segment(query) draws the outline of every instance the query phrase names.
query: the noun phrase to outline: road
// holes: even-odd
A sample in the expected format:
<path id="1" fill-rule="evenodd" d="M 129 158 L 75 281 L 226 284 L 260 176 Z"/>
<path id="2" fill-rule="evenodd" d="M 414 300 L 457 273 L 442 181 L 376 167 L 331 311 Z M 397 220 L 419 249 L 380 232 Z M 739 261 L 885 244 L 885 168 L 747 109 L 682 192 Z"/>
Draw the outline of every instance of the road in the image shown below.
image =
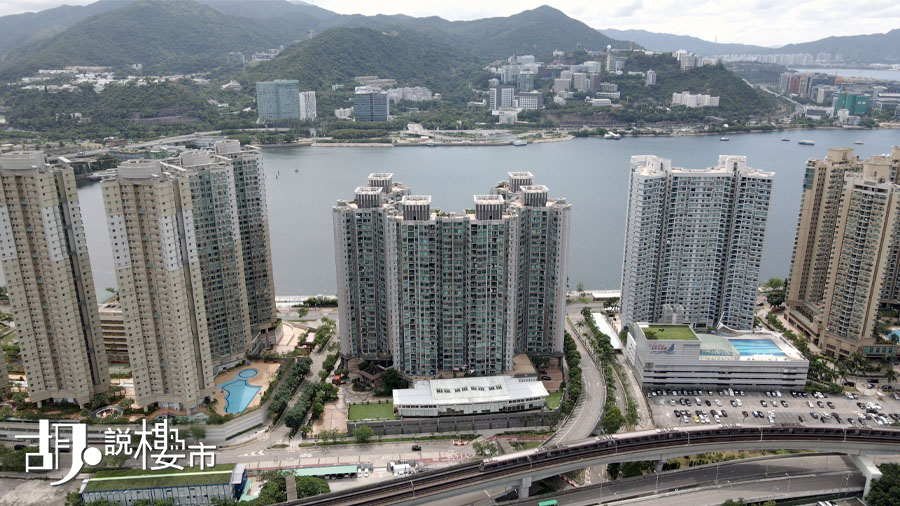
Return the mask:
<path id="1" fill-rule="evenodd" d="M 677 504 L 696 506 L 707 504 L 718 505 L 729 499 L 761 497 L 780 491 L 786 491 L 790 480 L 791 491 L 804 490 L 822 490 L 840 485 L 845 486 L 849 479 L 850 486 L 864 486 L 864 480 L 856 468 L 842 457 L 816 455 L 733 462 L 684 470 L 666 472 L 655 475 L 629 479 L 588 487 L 556 497 L 560 505 L 592 505 L 601 502 L 613 504 L 618 500 L 659 492 L 683 490 L 683 494 L 654 497 L 627 504 L 640 504 L 670 506 Z M 548 495 L 514 503 L 518 505 L 536 505 L 539 501 L 549 499 Z M 716 490 L 700 491 L 684 490 L 708 486 L 719 486 Z M 820 473 L 814 476 L 807 476 L 812 473 Z"/>
<path id="2" fill-rule="evenodd" d="M 606 384 L 599 368 L 593 362 L 590 354 L 579 338 L 575 337 L 575 341 L 582 358 L 581 364 L 583 384 L 582 395 L 573 412 L 565 423 L 548 442 L 548 444 L 556 444 L 583 439 L 590 436 L 598 422 L 602 414 L 606 396 Z M 574 317 L 582 318 L 578 312 L 584 306 L 568 305 L 566 314 L 575 321 Z M 573 337 L 577 335 L 577 329 L 572 328 L 567 320 L 566 328 Z"/>

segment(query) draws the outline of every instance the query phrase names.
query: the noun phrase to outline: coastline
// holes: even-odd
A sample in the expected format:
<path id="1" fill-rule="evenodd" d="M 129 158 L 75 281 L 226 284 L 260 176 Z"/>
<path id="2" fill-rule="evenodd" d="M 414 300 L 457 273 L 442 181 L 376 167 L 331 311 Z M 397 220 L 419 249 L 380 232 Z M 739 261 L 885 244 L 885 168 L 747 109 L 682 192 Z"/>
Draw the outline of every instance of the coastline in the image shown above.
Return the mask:
<path id="1" fill-rule="evenodd" d="M 724 136 L 769 133 L 784 132 L 804 130 L 831 130 L 856 131 L 900 129 L 900 122 L 883 123 L 875 128 L 847 128 L 836 126 L 822 126 L 818 127 L 798 126 L 790 126 L 773 129 L 759 129 L 712 132 L 700 132 L 696 131 L 682 132 L 677 131 L 665 133 L 657 132 L 627 132 L 622 129 L 611 128 L 607 130 L 621 132 L 623 138 L 632 137 L 682 137 L 705 136 Z M 333 143 L 315 142 L 311 140 L 303 140 L 295 143 L 265 144 L 256 146 L 262 149 L 292 147 L 367 147 L 387 148 L 398 147 L 476 147 L 499 146 L 511 146 L 513 141 L 484 141 L 434 142 L 430 144 L 423 142 L 395 143 L 347 142 Z M 540 138 L 532 140 L 527 140 L 528 144 L 537 144 L 569 141 L 579 137 L 574 135 L 570 134 L 565 136 L 556 138 Z M 603 138 L 599 135 L 590 135 L 585 138 Z"/>

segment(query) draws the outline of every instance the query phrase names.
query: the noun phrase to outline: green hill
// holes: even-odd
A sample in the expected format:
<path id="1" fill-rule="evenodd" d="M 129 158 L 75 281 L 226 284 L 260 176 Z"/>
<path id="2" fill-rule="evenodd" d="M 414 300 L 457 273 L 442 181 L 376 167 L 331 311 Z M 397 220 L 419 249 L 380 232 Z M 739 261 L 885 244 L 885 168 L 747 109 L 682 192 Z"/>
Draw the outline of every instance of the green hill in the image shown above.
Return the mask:
<path id="1" fill-rule="evenodd" d="M 227 15 L 217 10 L 190 0 L 141 0 L 124 7 L 87 18 L 55 36 L 11 51 L 0 67 L 0 77 L 13 78 L 29 74 L 41 68 L 58 68 L 68 65 L 122 66 L 134 63 L 143 63 L 146 73 L 161 69 L 172 72 L 189 72 L 207 69 L 222 63 L 228 51 L 260 49 L 276 45 L 283 35 L 276 35 L 259 21 Z"/>
<path id="2" fill-rule="evenodd" d="M 828 52 L 834 54 L 841 53 L 845 62 L 875 63 L 879 62 L 883 63 L 887 62 L 894 63 L 900 62 L 900 29 L 895 29 L 883 34 L 875 34 L 837 37 L 829 37 L 811 42 L 786 45 L 776 51 L 780 53 L 790 53 L 807 52 L 814 55 L 820 52 Z"/>
<path id="3" fill-rule="evenodd" d="M 298 79 L 302 89 L 322 90 L 336 83 L 350 83 L 353 77 L 363 75 L 378 75 L 382 77 L 396 79 L 400 84 L 424 85 L 439 89 L 446 84 L 461 66 L 475 66 L 475 60 L 444 44 L 435 42 L 416 32 L 397 31 L 386 33 L 367 28 L 333 28 L 308 41 L 288 47 L 275 60 L 261 63 L 249 70 L 250 81 L 278 79 Z"/>
<path id="4" fill-rule="evenodd" d="M 629 43 L 612 39 L 581 22 L 549 6 L 543 6 L 506 17 L 486 18 L 468 21 L 450 21 L 437 17 L 416 18 L 403 15 L 384 16 L 344 16 L 326 21 L 322 26 L 366 27 L 379 30 L 398 29 L 418 32 L 480 58 L 491 59 L 505 58 L 513 54 L 534 54 L 538 56 L 549 56 L 554 49 L 573 50 L 579 45 L 584 49 L 603 50 L 608 45 L 619 48 L 627 47 Z"/>
<path id="5" fill-rule="evenodd" d="M 773 104 L 771 98 L 755 89 L 721 65 L 710 65 L 682 72 L 676 59 L 667 54 L 650 56 L 638 52 L 630 54 L 624 70 L 644 72 L 651 69 L 657 73 L 657 86 L 643 87 L 643 78 L 624 75 L 611 80 L 619 83 L 623 99 L 627 98 L 631 103 L 642 101 L 662 106 L 670 106 L 673 93 L 685 91 L 708 94 L 720 97 L 720 107 L 710 110 L 710 114 L 721 116 L 756 115 L 771 111 Z"/>
<path id="6" fill-rule="evenodd" d="M 63 31 L 67 28 L 90 16 L 122 7 L 134 0 L 101 0 L 88 5 L 80 6 L 63 5 L 38 12 L 30 12 L 0 17 L 0 56 L 14 48 L 43 39 L 50 37 Z"/>

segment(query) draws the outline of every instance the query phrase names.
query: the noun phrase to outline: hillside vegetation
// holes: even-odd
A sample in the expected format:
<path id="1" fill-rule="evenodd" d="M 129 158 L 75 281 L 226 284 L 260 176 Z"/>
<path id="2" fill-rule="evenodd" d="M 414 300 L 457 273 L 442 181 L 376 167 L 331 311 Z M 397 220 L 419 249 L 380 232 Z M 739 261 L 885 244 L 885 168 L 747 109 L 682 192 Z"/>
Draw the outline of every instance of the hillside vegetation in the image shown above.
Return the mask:
<path id="1" fill-rule="evenodd" d="M 30 74 L 42 68 L 59 68 L 69 65 L 96 65 L 120 67 L 135 63 L 143 63 L 145 72 L 160 70 L 172 72 L 190 72 L 212 68 L 224 62 L 225 56 L 229 51 L 269 47 L 282 38 L 265 29 L 264 23 L 253 20 L 232 17 L 212 8 L 190 0 L 141 0 L 122 8 L 87 18 L 61 33 L 48 39 L 11 51 L 0 67 L 0 77 L 14 78 Z"/>
<path id="2" fill-rule="evenodd" d="M 452 74 L 462 66 L 476 66 L 476 60 L 458 52 L 448 45 L 433 42 L 416 32 L 395 32 L 385 33 L 366 28 L 333 28 L 315 38 L 287 48 L 274 60 L 258 64 L 249 71 L 250 81 L 278 79 L 298 79 L 302 89 L 322 90 L 337 82 L 352 85 L 352 77 L 363 75 L 373 75 L 396 79 L 400 84 L 423 85 L 440 88 Z"/>
<path id="3" fill-rule="evenodd" d="M 657 73 L 657 85 L 644 88 L 644 79 L 640 77 L 622 76 L 617 79 L 623 96 L 631 102 L 646 101 L 657 105 L 670 106 L 673 93 L 685 91 L 708 94 L 720 97 L 720 106 L 708 112 L 717 116 L 726 115 L 757 115 L 773 109 L 773 103 L 769 97 L 758 91 L 721 65 L 704 66 L 687 71 L 681 71 L 677 60 L 668 54 L 648 56 L 642 53 L 632 53 L 626 63 L 626 71 L 645 71 L 651 69 Z"/>

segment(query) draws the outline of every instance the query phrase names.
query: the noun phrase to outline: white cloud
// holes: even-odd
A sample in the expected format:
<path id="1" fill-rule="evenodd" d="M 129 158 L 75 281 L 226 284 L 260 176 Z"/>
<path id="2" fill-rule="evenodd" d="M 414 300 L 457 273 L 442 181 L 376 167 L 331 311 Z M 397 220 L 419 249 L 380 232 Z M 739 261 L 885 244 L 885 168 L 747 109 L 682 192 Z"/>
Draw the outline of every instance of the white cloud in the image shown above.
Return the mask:
<path id="1" fill-rule="evenodd" d="M 900 3 L 895 0 L 855 0 L 849 12 L 846 0 L 797 0 L 793 2 L 777 0 L 521 0 L 514 2 L 485 2 L 481 0 L 455 0 L 451 2 L 424 2 L 417 0 L 306 0 L 320 7 L 347 14 L 405 14 L 415 16 L 438 16 L 452 20 L 464 20 L 507 15 L 548 4 L 595 28 L 644 29 L 652 31 L 690 35 L 721 42 L 736 42 L 769 46 L 814 40 L 832 35 L 848 35 L 885 32 L 900 27 Z M 0 0 L 0 15 L 39 10 L 61 4 L 63 0 Z M 64 0 L 69 4 L 87 4 L 91 0 Z"/>

